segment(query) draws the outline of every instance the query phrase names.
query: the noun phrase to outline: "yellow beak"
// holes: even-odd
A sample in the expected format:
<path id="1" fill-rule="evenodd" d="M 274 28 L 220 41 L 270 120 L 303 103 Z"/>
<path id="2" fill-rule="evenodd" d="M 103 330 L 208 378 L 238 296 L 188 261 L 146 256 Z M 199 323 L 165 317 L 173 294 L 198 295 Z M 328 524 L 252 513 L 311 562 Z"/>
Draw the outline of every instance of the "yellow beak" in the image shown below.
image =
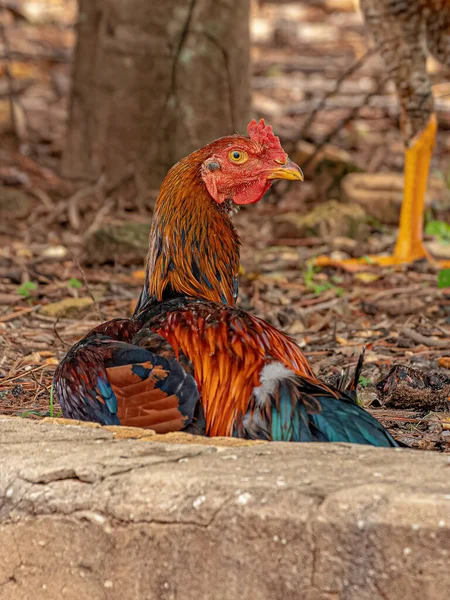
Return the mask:
<path id="1" fill-rule="evenodd" d="M 303 173 L 299 166 L 289 159 L 288 158 L 285 164 L 277 167 L 270 171 L 267 177 L 268 180 L 279 179 L 292 180 L 296 180 L 303 181 L 304 179 Z"/>

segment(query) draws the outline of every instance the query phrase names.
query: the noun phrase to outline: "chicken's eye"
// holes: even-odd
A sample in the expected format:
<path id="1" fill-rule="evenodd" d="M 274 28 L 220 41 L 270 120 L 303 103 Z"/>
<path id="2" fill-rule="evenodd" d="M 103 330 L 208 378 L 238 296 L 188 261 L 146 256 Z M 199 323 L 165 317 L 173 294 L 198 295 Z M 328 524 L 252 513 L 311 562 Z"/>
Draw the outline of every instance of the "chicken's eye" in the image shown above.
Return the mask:
<path id="1" fill-rule="evenodd" d="M 248 155 L 245 151 L 235 150 L 231 150 L 229 153 L 229 160 L 236 164 L 241 164 L 245 163 L 248 159 Z"/>

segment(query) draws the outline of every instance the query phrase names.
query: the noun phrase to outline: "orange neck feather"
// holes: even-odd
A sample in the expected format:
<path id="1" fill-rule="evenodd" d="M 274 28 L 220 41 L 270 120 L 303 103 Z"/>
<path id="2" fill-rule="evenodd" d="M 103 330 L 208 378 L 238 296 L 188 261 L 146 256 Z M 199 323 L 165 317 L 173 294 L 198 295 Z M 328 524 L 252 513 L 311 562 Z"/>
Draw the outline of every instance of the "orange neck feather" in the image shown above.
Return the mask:
<path id="1" fill-rule="evenodd" d="M 157 201 L 150 232 L 149 249 L 146 274 L 146 292 L 141 299 L 140 306 L 148 297 L 160 301 L 182 295 L 186 295 L 234 305 L 237 296 L 239 260 L 239 237 L 226 211 L 213 200 L 207 191 L 200 174 L 201 150 L 194 154 L 182 160 L 170 170 L 161 187 Z"/>

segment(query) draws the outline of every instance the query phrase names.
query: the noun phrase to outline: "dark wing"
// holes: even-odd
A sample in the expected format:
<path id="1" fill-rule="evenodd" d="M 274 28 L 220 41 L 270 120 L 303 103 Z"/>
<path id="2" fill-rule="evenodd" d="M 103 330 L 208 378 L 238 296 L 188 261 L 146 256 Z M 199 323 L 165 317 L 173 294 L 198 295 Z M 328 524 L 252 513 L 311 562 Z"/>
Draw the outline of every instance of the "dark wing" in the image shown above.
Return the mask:
<path id="1" fill-rule="evenodd" d="M 234 435 L 238 437 L 247 437 L 253 439 L 265 439 L 274 441 L 315 442 L 345 442 L 390 447 L 399 446 L 394 439 L 375 418 L 355 403 L 351 395 L 342 390 L 337 398 L 333 393 L 327 394 L 322 388 L 304 380 L 299 376 L 280 378 L 272 392 L 264 397 L 257 393 L 250 409 L 236 428 Z"/>
<path id="2" fill-rule="evenodd" d="M 160 433 L 181 430 L 191 423 L 199 396 L 195 381 L 175 359 L 168 359 L 139 346 L 109 339 L 102 336 L 94 336 L 83 340 L 73 348 L 59 366 L 54 376 L 54 389 L 65 417 L 98 422 L 102 424 L 134 426 L 152 429 Z"/>

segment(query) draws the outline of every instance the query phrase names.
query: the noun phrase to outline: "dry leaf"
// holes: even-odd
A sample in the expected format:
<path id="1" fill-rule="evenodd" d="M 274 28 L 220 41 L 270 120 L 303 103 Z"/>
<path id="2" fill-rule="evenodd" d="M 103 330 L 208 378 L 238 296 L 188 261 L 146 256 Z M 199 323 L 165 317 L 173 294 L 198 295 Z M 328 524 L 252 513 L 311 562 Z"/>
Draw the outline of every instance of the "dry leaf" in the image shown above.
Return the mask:
<path id="1" fill-rule="evenodd" d="M 438 365 L 441 367 L 445 368 L 450 369 L 450 358 L 449 356 L 446 356 L 438 358 Z"/>
<path id="2" fill-rule="evenodd" d="M 144 282 L 145 280 L 145 276 L 146 272 L 144 269 L 140 269 L 135 271 L 134 270 L 131 274 L 131 277 L 135 280 L 140 282 Z"/>
<path id="3" fill-rule="evenodd" d="M 363 283 L 371 283 L 376 281 L 379 279 L 379 275 L 375 273 L 363 272 L 359 273 L 356 273 L 354 276 L 355 279 Z"/>
<path id="4" fill-rule="evenodd" d="M 335 337 L 336 341 L 341 345 L 347 346 L 352 344 L 354 342 L 351 342 L 348 340 L 342 337 L 338 336 Z"/>
<path id="5" fill-rule="evenodd" d="M 54 358 L 48 358 L 44 360 L 45 364 L 50 365 L 55 365 L 55 366 L 59 364 L 59 360 L 53 357 Z"/>

